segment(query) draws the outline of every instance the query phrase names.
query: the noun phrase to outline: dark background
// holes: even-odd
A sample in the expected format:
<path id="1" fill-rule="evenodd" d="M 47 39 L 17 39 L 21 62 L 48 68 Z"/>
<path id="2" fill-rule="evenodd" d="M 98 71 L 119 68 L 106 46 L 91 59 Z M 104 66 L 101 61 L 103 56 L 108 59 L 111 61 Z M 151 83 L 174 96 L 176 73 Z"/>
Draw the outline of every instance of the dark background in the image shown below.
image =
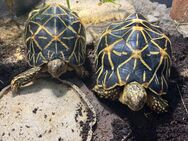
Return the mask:
<path id="1" fill-rule="evenodd" d="M 151 0 L 149 1 L 156 2 L 167 5 L 167 7 L 171 7 L 172 5 L 172 1 L 174 0 Z"/>

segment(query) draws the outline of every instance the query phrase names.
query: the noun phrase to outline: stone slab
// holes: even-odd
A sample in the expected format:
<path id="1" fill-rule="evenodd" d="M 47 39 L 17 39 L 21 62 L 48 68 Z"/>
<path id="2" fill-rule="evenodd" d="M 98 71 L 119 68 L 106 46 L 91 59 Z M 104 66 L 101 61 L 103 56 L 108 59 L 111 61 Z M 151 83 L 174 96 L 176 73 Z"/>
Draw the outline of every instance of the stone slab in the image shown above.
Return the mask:
<path id="1" fill-rule="evenodd" d="M 0 95 L 4 96 L 0 100 L 0 140 L 3 141 L 52 141 L 57 140 L 62 141 L 90 141 L 92 137 L 92 127 L 96 121 L 96 117 L 95 112 L 92 106 L 85 97 L 85 95 L 78 87 L 71 83 L 66 81 L 58 82 L 48 79 L 39 79 L 34 84 L 20 89 L 17 94 L 13 95 L 12 94 L 9 88 L 3 90 Z"/>

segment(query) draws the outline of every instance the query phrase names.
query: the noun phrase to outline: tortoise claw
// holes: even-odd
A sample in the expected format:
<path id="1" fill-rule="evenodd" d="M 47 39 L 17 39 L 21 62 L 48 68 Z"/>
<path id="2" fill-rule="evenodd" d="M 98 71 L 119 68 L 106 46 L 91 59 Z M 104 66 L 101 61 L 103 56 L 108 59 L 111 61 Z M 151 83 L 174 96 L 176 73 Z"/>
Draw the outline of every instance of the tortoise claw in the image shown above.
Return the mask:
<path id="1" fill-rule="evenodd" d="M 16 80 L 14 78 L 11 82 L 11 90 L 14 95 L 17 91 L 19 86 L 17 84 Z"/>

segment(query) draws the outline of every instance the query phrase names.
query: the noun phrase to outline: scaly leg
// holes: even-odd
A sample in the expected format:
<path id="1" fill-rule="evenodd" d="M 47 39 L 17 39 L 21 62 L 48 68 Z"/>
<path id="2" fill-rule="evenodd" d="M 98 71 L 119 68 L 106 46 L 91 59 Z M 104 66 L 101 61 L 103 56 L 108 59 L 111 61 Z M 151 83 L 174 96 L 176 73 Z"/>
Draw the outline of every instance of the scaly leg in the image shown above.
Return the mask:
<path id="1" fill-rule="evenodd" d="M 35 79 L 38 74 L 42 71 L 42 68 L 40 67 L 34 67 L 20 74 L 13 78 L 13 80 L 11 82 L 11 89 L 13 93 L 15 93 L 19 87 L 20 87 L 30 82 Z"/>
<path id="2" fill-rule="evenodd" d="M 159 96 L 152 94 L 148 94 L 147 100 L 147 104 L 150 108 L 158 113 L 160 113 L 167 112 L 168 106 L 168 102 L 167 101 L 163 99 Z"/>
<path id="3" fill-rule="evenodd" d="M 86 75 L 86 78 L 89 74 L 87 70 L 82 66 L 75 66 L 74 68 L 78 76 L 79 75 L 81 77 L 85 77 Z"/>
<path id="4" fill-rule="evenodd" d="M 96 84 L 92 90 L 96 92 L 97 95 L 101 98 L 109 99 L 114 100 L 118 99 L 119 97 L 120 92 L 121 94 L 122 88 L 120 87 L 116 87 L 110 90 L 106 90 L 101 87 L 98 87 Z"/>

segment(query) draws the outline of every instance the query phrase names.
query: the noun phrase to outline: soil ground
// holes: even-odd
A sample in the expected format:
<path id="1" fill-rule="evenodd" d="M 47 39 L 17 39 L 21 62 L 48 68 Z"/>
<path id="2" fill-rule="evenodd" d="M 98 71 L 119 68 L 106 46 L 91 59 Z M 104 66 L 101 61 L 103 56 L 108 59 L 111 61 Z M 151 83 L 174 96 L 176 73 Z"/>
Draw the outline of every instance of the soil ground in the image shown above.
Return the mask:
<path id="1" fill-rule="evenodd" d="M 173 65 L 171 74 L 171 78 L 169 84 L 169 90 L 166 98 L 169 102 L 170 107 L 168 113 L 158 115 L 151 111 L 146 107 L 142 110 L 138 112 L 133 112 L 124 106 L 119 103 L 106 100 L 100 100 L 94 96 L 91 90 L 93 83 L 92 79 L 82 80 L 88 86 L 81 89 L 85 92 L 88 91 L 87 95 L 88 99 L 92 102 L 93 106 L 99 108 L 96 110 L 98 117 L 98 123 L 95 127 L 93 141 L 102 141 L 109 140 L 109 135 L 112 141 L 120 141 L 124 140 L 135 141 L 142 141 L 140 140 L 149 141 L 162 140 L 181 141 L 188 140 L 188 112 L 186 107 L 188 107 L 188 39 L 184 39 L 181 37 L 170 37 L 172 42 L 173 56 Z M 0 90 L 4 87 L 8 85 L 13 77 L 28 68 L 26 60 L 22 58 L 23 53 L 24 55 L 25 49 L 23 43 L 23 37 L 22 33 L 23 29 L 18 30 L 16 26 L 8 25 L 0 27 L 0 80 L 3 82 L 0 82 Z M 92 68 L 92 63 L 86 63 L 87 68 Z M 92 52 L 93 46 L 91 44 L 87 52 Z M 92 55 L 88 53 L 88 60 L 92 61 Z M 112 130 L 112 135 L 108 134 L 109 130 Z M 111 128 L 106 127 L 110 124 Z M 92 75 L 93 74 L 91 69 L 90 71 Z M 110 118 L 106 118 L 110 115 Z"/>

